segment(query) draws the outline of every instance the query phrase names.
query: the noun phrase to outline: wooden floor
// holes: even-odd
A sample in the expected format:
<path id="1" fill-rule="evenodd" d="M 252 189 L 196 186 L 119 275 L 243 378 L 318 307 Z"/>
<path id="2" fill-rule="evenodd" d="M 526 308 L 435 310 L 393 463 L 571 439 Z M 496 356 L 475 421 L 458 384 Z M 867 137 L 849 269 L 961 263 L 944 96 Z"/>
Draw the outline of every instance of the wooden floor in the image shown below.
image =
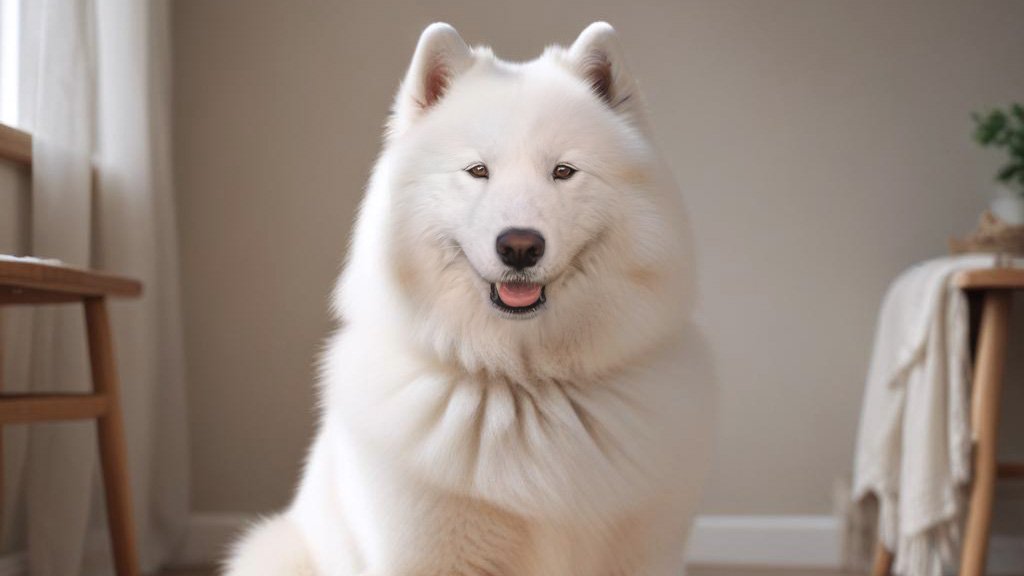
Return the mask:
<path id="1" fill-rule="evenodd" d="M 850 576 L 850 574 L 831 570 L 803 570 L 775 568 L 771 569 L 739 568 L 716 567 L 712 568 L 692 567 L 689 571 L 688 576 Z M 160 576 L 215 576 L 215 572 L 211 569 L 179 569 L 166 571 Z"/>

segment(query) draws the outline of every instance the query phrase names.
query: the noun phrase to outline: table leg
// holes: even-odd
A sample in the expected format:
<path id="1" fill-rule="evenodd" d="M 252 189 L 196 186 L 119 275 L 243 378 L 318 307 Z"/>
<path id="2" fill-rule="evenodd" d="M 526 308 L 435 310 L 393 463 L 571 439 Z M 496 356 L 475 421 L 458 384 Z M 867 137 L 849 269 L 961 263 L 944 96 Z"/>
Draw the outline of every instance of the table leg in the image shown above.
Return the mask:
<path id="1" fill-rule="evenodd" d="M 984 292 L 972 393 L 971 422 L 973 444 L 973 475 L 963 550 L 960 568 L 960 576 L 984 576 L 987 547 L 990 529 L 997 471 L 996 449 L 999 412 L 999 401 L 1005 363 L 1009 315 L 1012 296 L 1012 291 L 995 289 Z"/>
<path id="2" fill-rule="evenodd" d="M 878 541 L 871 576 L 889 576 L 891 572 L 891 568 L 894 560 L 894 555 L 880 542 Z"/>

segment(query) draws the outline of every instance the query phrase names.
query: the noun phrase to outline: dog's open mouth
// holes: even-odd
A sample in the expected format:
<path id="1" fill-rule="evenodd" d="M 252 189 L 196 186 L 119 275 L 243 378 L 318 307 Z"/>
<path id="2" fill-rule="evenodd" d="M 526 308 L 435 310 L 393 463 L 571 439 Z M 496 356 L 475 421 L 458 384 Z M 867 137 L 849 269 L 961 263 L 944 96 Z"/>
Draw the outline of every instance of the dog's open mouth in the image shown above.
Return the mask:
<path id="1" fill-rule="evenodd" d="M 545 286 L 539 283 L 517 282 L 499 282 L 491 284 L 490 297 L 493 304 L 501 310 L 513 314 L 526 314 L 536 311 L 546 302 Z"/>

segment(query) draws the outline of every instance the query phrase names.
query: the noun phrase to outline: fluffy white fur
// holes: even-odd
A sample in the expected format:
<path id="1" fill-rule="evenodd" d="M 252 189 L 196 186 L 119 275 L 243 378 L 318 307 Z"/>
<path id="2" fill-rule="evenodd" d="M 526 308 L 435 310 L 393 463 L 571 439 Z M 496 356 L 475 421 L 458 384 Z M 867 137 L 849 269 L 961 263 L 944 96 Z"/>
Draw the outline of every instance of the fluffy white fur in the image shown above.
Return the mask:
<path id="1" fill-rule="evenodd" d="M 623 61 L 613 28 L 599 22 L 588 27 L 570 48 L 550 47 L 534 62 L 510 63 L 496 59 L 488 48 L 469 48 L 450 25 L 433 24 L 424 31 L 396 100 L 385 144 L 360 211 L 349 260 L 334 294 L 334 307 L 342 325 L 326 347 L 322 373 L 322 420 L 295 500 L 289 510 L 253 528 L 234 550 L 226 572 L 231 576 L 513 576 L 675 576 L 682 573 L 684 546 L 710 452 L 714 388 L 703 341 L 689 320 L 694 282 L 689 229 L 680 197 L 654 149 L 641 96 Z M 538 265 L 517 275 L 545 285 L 547 302 L 538 312 L 515 318 L 491 305 L 490 284 L 516 275 L 496 256 L 495 237 L 507 227 L 534 228 L 546 237 L 546 252 Z M 552 179 L 552 168 L 563 161 L 580 169 L 568 180 Z M 487 163 L 490 179 L 473 178 L 464 169 L 477 162 Z"/>

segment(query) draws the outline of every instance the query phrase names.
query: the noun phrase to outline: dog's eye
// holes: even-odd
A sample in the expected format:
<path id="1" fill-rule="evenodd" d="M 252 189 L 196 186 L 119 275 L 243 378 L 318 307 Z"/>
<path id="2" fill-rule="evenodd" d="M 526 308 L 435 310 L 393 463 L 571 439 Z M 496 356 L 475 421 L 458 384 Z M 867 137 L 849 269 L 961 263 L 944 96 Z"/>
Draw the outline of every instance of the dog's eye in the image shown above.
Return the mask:
<path id="1" fill-rule="evenodd" d="M 552 177 L 556 180 L 566 180 L 573 176 L 577 171 L 577 169 L 567 164 L 557 164 L 552 173 Z"/>
<path id="2" fill-rule="evenodd" d="M 487 167 L 482 163 L 476 163 L 466 168 L 465 171 L 475 178 L 489 179 L 489 172 Z"/>

